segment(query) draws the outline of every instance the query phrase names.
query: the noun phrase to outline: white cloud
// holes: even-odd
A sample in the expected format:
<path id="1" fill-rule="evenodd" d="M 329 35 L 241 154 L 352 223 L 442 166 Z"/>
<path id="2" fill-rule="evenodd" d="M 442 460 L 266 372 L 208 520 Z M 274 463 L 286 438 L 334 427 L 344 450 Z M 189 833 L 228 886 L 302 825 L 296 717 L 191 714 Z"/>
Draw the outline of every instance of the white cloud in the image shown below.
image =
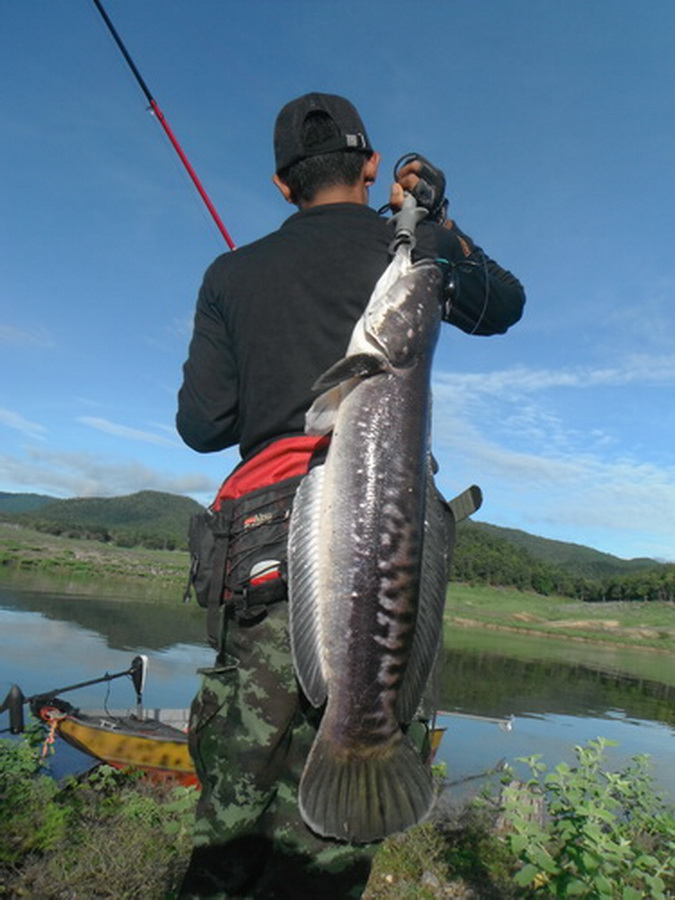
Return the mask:
<path id="1" fill-rule="evenodd" d="M 0 324 L 0 344 L 19 346 L 27 346 L 50 347 L 54 346 L 54 342 L 46 330 L 42 329 L 27 330 L 4 324 Z"/>
<path id="2" fill-rule="evenodd" d="M 180 494 L 213 496 L 217 485 L 212 477 L 205 474 L 184 473 L 180 474 L 162 472 L 139 463 L 131 462 L 118 462 L 85 453 L 61 452 L 33 449 L 23 459 L 8 455 L 0 456 L 0 482 L 12 486 L 5 489 L 15 491 L 25 490 L 63 497 L 119 496 L 145 490 L 153 490 Z"/>
<path id="3" fill-rule="evenodd" d="M 624 360 L 621 365 L 606 367 L 578 367 L 564 370 L 533 369 L 522 366 L 489 373 L 468 373 L 440 371 L 434 375 L 434 390 L 448 388 L 460 395 L 467 391 L 479 394 L 496 396 L 514 392 L 529 393 L 541 392 L 553 388 L 567 388 L 586 389 L 605 386 L 622 386 L 627 384 L 666 385 L 675 383 L 675 353 L 658 357 L 635 355 Z"/>
<path id="4" fill-rule="evenodd" d="M 672 348 L 674 320 L 672 299 L 675 288 L 675 277 L 664 269 L 659 269 L 656 274 L 656 278 L 643 281 L 639 294 L 632 298 L 633 302 L 613 302 L 605 311 L 604 322 L 608 332 L 602 335 L 603 344 L 606 338 L 610 338 L 614 344 L 613 349 L 616 353 L 616 335 L 622 335 L 633 346 L 660 348 Z M 607 350 L 612 351 L 612 347 L 608 346 Z"/>
<path id="5" fill-rule="evenodd" d="M 176 427 L 173 423 L 170 425 L 160 422 L 151 422 L 152 427 L 169 435 L 175 437 L 176 433 Z"/>
<path id="6" fill-rule="evenodd" d="M 48 429 L 38 423 L 32 422 L 15 412 L 4 408 L 0 408 L 0 424 L 12 429 L 18 431 L 27 437 L 40 440 L 44 440 Z"/>
<path id="7" fill-rule="evenodd" d="M 533 403 L 523 405 L 508 396 L 479 398 L 476 393 L 451 391 L 441 383 L 440 390 L 435 390 L 434 427 L 434 451 L 441 465 L 440 484 L 447 493 L 457 492 L 471 482 L 479 483 L 485 494 L 485 507 L 478 517 L 496 524 L 527 530 L 539 535 L 584 544 L 624 557 L 645 556 L 675 559 L 675 466 L 662 466 L 619 453 L 616 444 L 597 428 L 591 433 L 576 431 L 568 421 Z M 515 436 L 509 435 L 509 429 L 518 430 Z"/>
<path id="8" fill-rule="evenodd" d="M 160 435 L 112 422 L 106 419 L 95 417 L 80 417 L 76 420 L 81 423 L 108 434 L 128 440 L 137 441 L 154 444 L 167 447 L 175 447 L 180 445 L 177 440 Z"/>
<path id="9" fill-rule="evenodd" d="M 146 344 L 154 349 L 164 352 L 174 352 L 179 346 L 182 352 L 186 352 L 193 328 L 193 315 L 182 317 L 174 317 L 166 323 L 160 333 L 147 334 L 142 338 Z"/>

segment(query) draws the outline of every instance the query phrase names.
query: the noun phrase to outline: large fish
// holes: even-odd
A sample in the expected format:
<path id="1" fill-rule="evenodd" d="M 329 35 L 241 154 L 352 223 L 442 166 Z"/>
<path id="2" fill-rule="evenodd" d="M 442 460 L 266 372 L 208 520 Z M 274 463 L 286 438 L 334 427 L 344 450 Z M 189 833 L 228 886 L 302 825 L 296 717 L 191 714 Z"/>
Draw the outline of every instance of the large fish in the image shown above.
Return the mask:
<path id="1" fill-rule="evenodd" d="M 345 357 L 319 378 L 316 388 L 324 391 L 307 414 L 307 430 L 316 433 L 334 431 L 325 463 L 310 470 L 295 496 L 289 536 L 289 586 L 291 643 L 297 675 L 307 698 L 316 706 L 327 705 L 306 763 L 299 788 L 299 808 L 306 823 L 318 834 L 356 842 L 371 842 L 409 827 L 426 816 L 435 798 L 430 769 L 405 732 L 417 709 L 439 647 L 447 572 L 447 536 L 430 474 L 430 370 L 440 325 L 440 270 L 431 260 L 411 264 L 409 247 L 402 245 L 378 282 L 361 319 L 357 322 Z"/>

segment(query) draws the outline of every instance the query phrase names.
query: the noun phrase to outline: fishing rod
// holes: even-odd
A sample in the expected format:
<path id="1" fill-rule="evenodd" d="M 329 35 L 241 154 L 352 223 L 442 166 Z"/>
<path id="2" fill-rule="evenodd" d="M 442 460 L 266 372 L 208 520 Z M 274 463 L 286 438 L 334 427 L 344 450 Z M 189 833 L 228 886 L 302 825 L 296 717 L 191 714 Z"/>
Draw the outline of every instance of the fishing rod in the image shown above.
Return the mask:
<path id="1" fill-rule="evenodd" d="M 126 676 L 131 677 L 136 693 L 137 703 L 140 707 L 144 687 L 148 661 L 146 655 L 138 655 L 133 658 L 130 668 L 112 674 L 108 673 L 97 678 L 25 697 L 18 685 L 12 685 L 5 699 L 0 707 L 0 712 L 9 711 L 10 715 L 10 732 L 16 734 L 21 733 L 24 729 L 23 706 L 36 702 L 44 705 L 62 693 L 68 692 L 81 688 L 111 681 Z"/>
<path id="2" fill-rule="evenodd" d="M 197 175 L 184 152 L 164 115 L 149 89 L 111 21 L 100 0 L 93 0 L 95 5 L 110 33 L 118 47 L 146 98 L 152 112 L 157 118 L 210 213 L 215 223 L 225 240 L 230 250 L 235 250 L 235 245 L 231 237 Z"/>

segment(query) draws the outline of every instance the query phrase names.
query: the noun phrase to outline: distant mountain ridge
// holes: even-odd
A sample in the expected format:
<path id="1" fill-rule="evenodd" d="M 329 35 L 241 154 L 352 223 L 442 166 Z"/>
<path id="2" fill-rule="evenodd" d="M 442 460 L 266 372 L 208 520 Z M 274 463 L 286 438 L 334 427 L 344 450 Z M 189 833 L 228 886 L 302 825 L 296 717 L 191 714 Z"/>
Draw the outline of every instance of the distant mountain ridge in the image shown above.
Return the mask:
<path id="1" fill-rule="evenodd" d="M 662 565 L 659 561 L 647 558 L 635 558 L 628 560 L 578 544 L 539 537 L 523 531 L 494 525 L 482 522 L 471 522 L 469 527 L 478 529 L 526 550 L 534 559 L 556 566 L 564 570 L 589 577 L 599 577 L 616 574 L 623 574 L 646 568 Z"/>
<path id="2" fill-rule="evenodd" d="M 47 497 L 43 503 L 29 502 L 27 498 L 41 495 L 0 495 L 0 513 L 6 518 L 14 518 L 26 524 L 47 532 L 114 542 L 122 546 L 164 547 L 170 549 L 186 547 L 186 539 L 189 520 L 192 514 L 204 510 L 200 504 L 188 497 L 155 491 L 143 491 L 131 495 L 107 498 L 77 498 L 62 500 Z"/>
<path id="3" fill-rule="evenodd" d="M 0 493 L 0 515 L 6 518 L 18 518 L 43 530 L 61 529 L 60 533 L 71 532 L 101 540 L 111 540 L 132 545 L 134 541 L 151 545 L 185 547 L 188 522 L 191 515 L 203 509 L 197 502 L 185 496 L 155 491 L 143 491 L 134 494 L 108 498 L 76 498 L 63 500 L 39 494 Z M 519 530 L 472 521 L 462 524 L 461 529 L 475 530 L 526 551 L 534 560 L 558 567 L 564 571 L 593 578 L 630 573 L 639 569 L 658 567 L 663 564 L 651 559 L 625 560 L 579 544 L 563 542 L 540 537 Z"/>
<path id="4" fill-rule="evenodd" d="M 31 493 L 16 493 L 0 492 L 0 513 L 20 513 L 33 511 L 49 503 L 55 502 L 56 498 L 46 495 Z"/>

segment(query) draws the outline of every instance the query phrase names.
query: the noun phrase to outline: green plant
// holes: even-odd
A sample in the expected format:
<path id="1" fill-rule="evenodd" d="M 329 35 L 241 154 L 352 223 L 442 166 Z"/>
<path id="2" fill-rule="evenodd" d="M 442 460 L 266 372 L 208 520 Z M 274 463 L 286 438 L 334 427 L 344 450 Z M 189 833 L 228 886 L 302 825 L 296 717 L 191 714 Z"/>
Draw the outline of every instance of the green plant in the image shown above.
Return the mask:
<path id="1" fill-rule="evenodd" d="M 193 829 L 197 796 L 197 788 L 177 786 L 173 790 L 170 800 L 164 804 L 164 810 L 167 815 L 162 818 L 162 830 L 167 837 L 179 840 L 191 840 Z"/>
<path id="2" fill-rule="evenodd" d="M 0 819 L 0 896 L 25 896 L 56 900 L 66 896 L 79 900 L 91 898 L 165 900 L 178 885 L 191 849 L 196 790 L 168 783 L 154 784 L 140 779 L 138 775 L 103 766 L 84 778 L 66 780 L 62 785 L 43 775 L 39 752 L 23 740 L 0 742 L 0 789 L 3 815 Z"/>
<path id="3" fill-rule="evenodd" d="M 675 817 L 655 794 L 646 756 L 635 757 L 626 769 L 617 773 L 603 770 L 605 749 L 614 742 L 600 738 L 575 748 L 577 765 L 561 763 L 549 772 L 538 754 L 518 761 L 528 766 L 532 777 L 523 784 L 512 779 L 501 792 L 502 820 L 506 828 L 508 845 L 521 865 L 513 880 L 527 892 L 524 896 L 605 898 L 613 900 L 640 900 L 645 897 L 667 900 L 675 886 Z"/>
<path id="4" fill-rule="evenodd" d="M 64 837 L 68 822 L 68 812 L 53 802 L 58 789 L 54 781 L 43 773 L 40 751 L 24 739 L 2 739 L 0 743 L 0 805 L 2 812 L 0 819 L 0 865 L 13 865 L 28 853 L 44 851 L 56 845 Z"/>
<path id="5" fill-rule="evenodd" d="M 368 900 L 431 900 L 438 895 L 436 888 L 446 883 L 449 877 L 444 858 L 444 843 L 437 829 L 430 822 L 410 828 L 407 832 L 389 837 L 378 850 L 373 862 L 373 869 L 364 897 Z"/>
<path id="6" fill-rule="evenodd" d="M 138 780 L 138 774 L 131 771 L 127 771 L 105 764 L 96 767 L 88 776 L 82 784 L 82 789 L 91 789 L 102 795 L 109 796 L 116 796 L 120 788 L 127 786 L 135 780 Z"/>

